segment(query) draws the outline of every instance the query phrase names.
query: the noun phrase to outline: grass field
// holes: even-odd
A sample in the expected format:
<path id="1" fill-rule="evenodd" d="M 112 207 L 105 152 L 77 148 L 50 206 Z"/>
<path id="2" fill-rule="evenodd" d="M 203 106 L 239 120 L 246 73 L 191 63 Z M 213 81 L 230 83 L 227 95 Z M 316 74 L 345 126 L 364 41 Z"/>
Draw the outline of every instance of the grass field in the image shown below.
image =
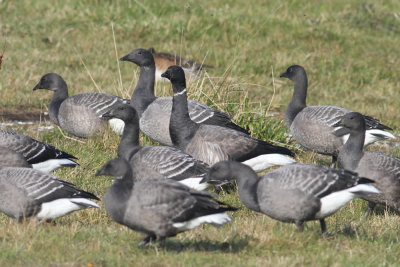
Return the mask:
<path id="1" fill-rule="evenodd" d="M 309 79 L 308 104 L 337 105 L 378 117 L 398 134 L 400 115 L 397 111 L 400 104 L 400 4 L 397 0 L 359 1 L 355 0 L 319 1 L 243 1 L 118 1 L 60 1 L 53 3 L 41 0 L 30 3 L 0 0 L 0 48 L 7 43 L 0 72 L 0 114 L 6 112 L 18 113 L 46 111 L 51 97 L 51 92 L 31 90 L 43 74 L 56 71 L 67 81 L 71 94 L 94 91 L 106 92 L 129 98 L 138 79 L 138 68 L 133 64 L 116 60 L 136 48 L 141 47 L 176 53 L 214 66 L 206 76 L 189 84 L 189 96 L 230 113 L 237 123 L 248 128 L 253 136 L 289 146 L 297 151 L 297 161 L 329 165 L 329 159 L 297 148 L 295 142 L 286 140 L 283 112 L 292 94 L 293 84 L 278 77 L 291 64 L 300 64 L 306 68 Z M 240 204 L 235 189 L 220 194 L 219 199 L 240 208 L 233 216 L 233 223 L 218 229 L 205 226 L 169 239 L 164 247 L 154 246 L 148 249 L 137 249 L 136 244 L 144 237 L 113 222 L 106 214 L 104 209 L 77 212 L 57 220 L 55 225 L 31 222 L 21 223 L 0 214 L 0 266 L 16 266 L 140 266 L 298 266 L 302 265 L 341 266 L 397 266 L 400 261 L 400 217 L 382 207 L 368 220 L 362 219 L 367 204 L 359 200 L 354 201 L 326 221 L 330 237 L 322 239 L 318 222 L 308 222 L 304 233 L 298 234 L 294 225 L 277 222 L 247 209 Z M 94 173 L 108 160 L 115 157 L 119 138 L 110 131 L 86 140 L 73 140 L 65 138 L 57 128 L 49 131 L 38 131 L 39 127 L 50 124 L 43 121 L 31 125 L 3 126 L 52 144 L 78 157 L 81 167 L 56 171 L 56 175 L 102 197 L 112 181 L 106 177 L 94 177 Z M 371 147 L 400 157 L 400 149 L 390 146 Z M 170 84 L 157 84 L 157 95 L 171 95 Z M 143 136 L 143 144 L 154 144 L 147 138 Z"/>

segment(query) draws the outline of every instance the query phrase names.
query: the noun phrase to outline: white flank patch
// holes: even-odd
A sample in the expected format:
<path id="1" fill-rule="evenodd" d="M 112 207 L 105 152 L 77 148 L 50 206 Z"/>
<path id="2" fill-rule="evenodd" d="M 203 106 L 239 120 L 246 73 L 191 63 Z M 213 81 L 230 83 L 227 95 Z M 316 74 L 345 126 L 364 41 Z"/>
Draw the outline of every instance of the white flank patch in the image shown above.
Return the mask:
<path id="1" fill-rule="evenodd" d="M 214 214 L 200 217 L 184 222 L 175 223 L 172 225 L 180 231 L 184 231 L 192 229 L 197 227 L 203 223 L 207 223 L 212 224 L 215 226 L 220 226 L 227 223 L 231 222 L 231 220 L 230 216 L 225 213 L 217 213 L 219 214 Z"/>
<path id="2" fill-rule="evenodd" d="M 110 126 L 114 132 L 120 135 L 122 135 L 124 127 L 124 121 L 120 119 L 114 118 L 110 119 L 109 118 L 108 122 Z"/>
<path id="3" fill-rule="evenodd" d="M 34 164 L 32 164 L 32 168 L 35 169 L 45 172 L 50 173 L 50 172 L 66 165 L 78 165 L 77 163 L 71 160 L 67 159 L 52 159 L 46 161 Z"/>
<path id="4" fill-rule="evenodd" d="M 367 130 L 366 133 L 365 137 L 364 146 L 367 146 L 377 141 L 384 139 L 395 139 L 396 137 L 392 134 L 386 131 L 375 129 L 370 129 L 372 130 Z M 349 134 L 342 136 L 343 140 L 343 141 L 345 144 L 349 137 Z"/>
<path id="5" fill-rule="evenodd" d="M 188 179 L 180 180 L 179 182 L 193 189 L 200 191 L 206 190 L 209 186 L 209 184 L 207 183 L 200 183 L 200 181 L 204 178 L 186 178 Z"/>
<path id="6" fill-rule="evenodd" d="M 43 203 L 41 207 L 41 211 L 37 215 L 37 219 L 51 219 L 63 216 L 68 214 L 74 211 L 91 207 L 96 208 L 101 208 L 96 203 L 90 200 L 83 198 L 63 198 L 59 199 L 49 202 Z"/>
<path id="7" fill-rule="evenodd" d="M 371 185 L 367 184 L 361 184 L 345 190 L 338 191 L 321 198 L 321 206 L 320 211 L 316 214 L 316 218 L 319 219 L 327 217 L 331 215 L 337 211 L 345 205 L 359 194 L 374 193 L 380 193 L 377 189 Z"/>
<path id="8" fill-rule="evenodd" d="M 255 172 L 261 172 L 273 166 L 277 166 L 286 165 L 293 163 L 297 162 L 296 161 L 288 156 L 280 154 L 264 154 L 251 159 L 247 160 L 243 162 L 242 163 L 247 165 L 252 168 Z"/>

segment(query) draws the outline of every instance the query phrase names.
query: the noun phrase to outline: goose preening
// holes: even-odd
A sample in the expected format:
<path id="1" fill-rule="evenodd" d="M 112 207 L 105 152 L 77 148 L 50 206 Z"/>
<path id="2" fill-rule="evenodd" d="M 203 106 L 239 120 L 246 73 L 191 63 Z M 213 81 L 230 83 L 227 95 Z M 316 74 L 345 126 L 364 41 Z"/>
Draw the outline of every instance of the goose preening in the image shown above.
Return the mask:
<path id="1" fill-rule="evenodd" d="M 2 146 L 0 146 L 0 167 L 15 167 L 32 168 L 32 165 L 28 163 L 22 154 L 15 151 L 9 148 Z"/>
<path id="2" fill-rule="evenodd" d="M 377 189 L 367 183 L 374 183 L 370 179 L 359 177 L 357 173 L 341 169 L 332 169 L 314 165 L 300 164 L 296 164 L 287 165 L 272 171 L 259 178 L 253 170 L 247 166 L 238 162 L 228 161 L 223 161 L 212 166 L 204 181 L 222 181 L 235 179 L 237 182 L 240 199 L 247 208 L 264 214 L 279 221 L 286 222 L 295 223 L 299 231 L 303 231 L 304 226 L 304 222 L 312 220 L 319 220 L 322 232 L 326 232 L 325 218 L 333 214 L 355 197 L 359 197 L 369 193 L 379 193 Z"/>
<path id="3" fill-rule="evenodd" d="M 32 168 L 40 170 L 46 172 L 50 172 L 61 167 L 74 167 L 78 165 L 74 160 L 76 157 L 60 150 L 51 145 L 36 140 L 24 135 L 15 132 L 4 130 L 0 130 L 0 146 L 8 148 L 22 154 L 25 159 L 28 163 L 32 165 Z"/>
<path id="4" fill-rule="evenodd" d="M 34 217 L 38 219 L 42 219 L 49 220 L 69 214 L 71 212 L 87 208 L 100 208 L 97 204 L 89 199 L 99 200 L 96 196 L 88 192 L 82 190 L 70 183 L 59 179 L 49 174 L 36 170 L 28 168 L 10 167 L 0 167 L 0 211 L 11 217 L 16 218 L 21 221 L 25 218 Z"/>
<path id="5" fill-rule="evenodd" d="M 137 245 L 139 246 L 146 246 L 152 241 L 158 240 L 163 243 L 166 237 L 174 236 L 181 232 L 195 228 L 204 223 L 208 223 L 218 227 L 231 221 L 231 219 L 224 211 L 234 211 L 236 209 L 217 201 L 207 192 L 194 190 L 178 182 L 171 179 L 148 179 L 140 181 L 136 181 L 130 165 L 125 159 L 119 158 L 110 161 L 104 165 L 102 169 L 97 172 L 95 176 L 104 175 L 114 176 L 114 183 L 106 192 L 104 200 L 104 205 L 109 216 L 116 222 L 126 226 L 135 231 L 143 233 L 148 236 Z"/>
<path id="6" fill-rule="evenodd" d="M 340 117 L 352 111 L 340 107 L 332 106 L 307 106 L 306 101 L 308 82 L 307 76 L 304 68 L 298 65 L 292 65 L 279 77 L 284 77 L 293 81 L 294 85 L 294 90 L 292 98 L 285 111 L 285 122 L 291 134 L 297 142 L 306 148 L 321 154 L 332 156 L 332 167 L 336 164 L 338 154 L 340 149 L 349 137 L 349 130 L 345 128 L 334 126 L 338 121 Z M 366 121 L 367 128 L 364 145 L 368 145 L 378 140 L 389 138 L 395 138 L 393 135 L 385 130 L 393 130 L 382 124 L 376 119 L 369 116 L 363 115 Z"/>
<path id="7" fill-rule="evenodd" d="M 400 213 L 400 159 L 380 152 L 363 152 L 364 141 L 367 127 L 366 122 L 362 114 L 355 112 L 344 114 L 335 125 L 344 127 L 350 131 L 350 136 L 347 141 L 341 149 L 338 156 L 338 161 L 339 167 L 357 172 L 362 176 L 366 177 L 375 181 L 374 185 L 382 193 L 369 195 L 362 197 L 369 202 L 369 206 L 366 217 L 372 212 L 376 204 L 385 204 L 395 209 Z"/>
<path id="8" fill-rule="evenodd" d="M 209 185 L 200 182 L 209 169 L 208 165 L 175 148 L 166 146 L 139 146 L 139 118 L 137 112 L 132 106 L 125 104 L 120 104 L 101 116 L 108 118 L 117 118 L 123 120 L 125 125 L 118 149 L 118 156 L 125 159 L 133 166 L 135 178 L 139 180 L 150 178 L 170 178 L 185 184 L 190 187 L 199 190 L 205 190 Z"/>
<path id="9" fill-rule="evenodd" d="M 162 144 L 172 146 L 172 143 L 169 132 L 169 124 L 172 107 L 172 97 L 156 97 L 154 93 L 155 75 L 155 64 L 153 56 L 148 50 L 139 48 L 134 50 L 119 60 L 124 61 L 129 61 L 134 63 L 140 67 L 140 74 L 139 79 L 131 99 L 131 105 L 137 110 L 140 120 L 140 128 L 143 133 Z M 193 100 L 188 100 L 189 110 L 189 114 L 192 120 L 197 123 L 217 125 L 230 128 L 247 133 L 247 131 L 239 126 L 233 123 L 230 117 L 226 114 L 220 111 L 211 108 L 204 104 Z"/>
<path id="10" fill-rule="evenodd" d="M 77 94 L 72 96 L 68 96 L 68 88 L 66 83 L 62 77 L 55 73 L 48 73 L 43 76 L 38 84 L 32 90 L 43 89 L 49 90 L 54 92 L 49 107 L 49 116 L 52 122 L 61 127 L 62 129 L 71 134 L 79 137 L 86 138 L 103 130 L 108 123 L 116 133 L 121 134 L 123 129 L 123 122 L 117 119 L 107 120 L 100 118 L 101 115 L 120 103 L 129 103 L 129 101 L 113 95 L 93 92 Z"/>
<path id="11" fill-rule="evenodd" d="M 188 108 L 186 83 L 184 73 L 181 67 L 177 66 L 171 66 L 162 76 L 170 80 L 172 84 L 173 92 L 173 103 L 169 129 L 173 145 L 197 159 L 211 165 L 224 160 L 232 160 L 242 162 L 250 166 L 257 172 L 262 171 L 272 166 L 290 164 L 296 161 L 286 155 L 293 156 L 293 153 L 289 149 L 282 147 L 273 145 L 261 140 L 253 138 L 245 133 L 231 129 L 215 125 L 197 124 L 190 118 Z"/>
<path id="12" fill-rule="evenodd" d="M 186 80 L 198 78 L 201 74 L 201 71 L 205 68 L 211 67 L 210 66 L 190 60 L 181 57 L 177 55 L 164 52 L 156 52 L 154 48 L 149 48 L 148 51 L 153 55 L 155 63 L 156 69 L 155 77 L 159 81 L 163 82 L 167 82 L 167 79 L 161 77 L 161 74 L 165 72 L 169 66 L 178 65 L 182 67 L 185 72 Z"/>

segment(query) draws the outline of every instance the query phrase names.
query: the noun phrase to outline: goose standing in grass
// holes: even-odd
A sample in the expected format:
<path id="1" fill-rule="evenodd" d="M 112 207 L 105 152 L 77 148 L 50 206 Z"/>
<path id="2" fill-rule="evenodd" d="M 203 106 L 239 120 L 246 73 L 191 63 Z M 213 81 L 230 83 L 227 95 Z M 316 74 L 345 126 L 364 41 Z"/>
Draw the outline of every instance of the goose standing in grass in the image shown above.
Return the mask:
<path id="1" fill-rule="evenodd" d="M 231 221 L 231 219 L 224 211 L 234 211 L 235 209 L 213 199 L 213 197 L 207 192 L 194 190 L 180 183 L 170 179 L 149 179 L 140 181 L 136 181 L 130 165 L 125 159 L 119 158 L 112 160 L 105 164 L 102 169 L 97 172 L 95 176 L 104 175 L 114 176 L 114 183 L 106 192 L 104 200 L 104 205 L 109 216 L 116 222 L 126 226 L 133 230 L 146 234 L 146 238 L 137 245 L 140 246 L 147 246 L 152 241 L 158 240 L 163 243 L 166 237 L 174 236 L 181 232 L 195 228 L 204 223 L 208 223 L 218 227 Z"/>
<path id="2" fill-rule="evenodd" d="M 167 68 L 173 65 L 178 65 L 182 67 L 185 72 L 186 80 L 198 78 L 201 74 L 201 71 L 205 68 L 210 66 L 190 60 L 188 60 L 177 55 L 163 52 L 156 52 L 154 48 L 149 48 L 148 51 L 153 55 L 155 63 L 156 69 L 155 76 L 157 80 L 163 82 L 167 82 L 167 79 L 161 77 L 161 74 L 165 72 Z"/>
<path id="3" fill-rule="evenodd" d="M 140 77 L 131 99 L 131 105 L 135 108 L 139 115 L 140 121 L 140 128 L 146 135 L 162 144 L 172 146 L 172 142 L 169 133 L 169 122 L 171 114 L 172 104 L 172 97 L 156 97 L 154 93 L 155 75 L 156 68 L 153 56 L 148 50 L 139 48 L 134 50 L 119 60 L 124 61 L 129 61 L 134 63 L 140 67 Z M 247 133 L 247 131 L 232 122 L 230 117 L 226 114 L 217 110 L 209 108 L 208 106 L 193 100 L 189 100 L 189 115 L 194 122 L 207 124 L 218 125 L 230 128 Z"/>
<path id="4" fill-rule="evenodd" d="M 363 115 L 357 112 L 345 113 L 335 125 L 344 127 L 350 131 L 350 137 L 341 149 L 339 153 L 338 160 L 339 167 L 350 170 L 375 181 L 375 185 L 381 193 L 368 195 L 363 198 L 369 202 L 369 205 L 366 217 L 372 212 L 376 204 L 385 204 L 395 209 L 400 213 L 400 159 L 380 152 L 363 152 L 364 141 L 366 133 L 366 123 Z"/>
<path id="5" fill-rule="evenodd" d="M 73 160 L 77 158 L 50 145 L 36 140 L 24 135 L 15 132 L 4 130 L 0 130 L 0 146 L 6 147 L 15 151 L 23 155 L 23 156 L 28 163 L 32 165 L 32 168 L 40 170 L 44 172 L 50 172 L 57 169 L 61 167 L 76 167 L 78 164 Z"/>
<path id="6" fill-rule="evenodd" d="M 279 146 L 275 146 L 264 141 L 253 138 L 246 134 L 235 130 L 215 125 L 197 124 L 190 118 L 188 110 L 186 82 L 184 73 L 181 67 L 177 66 L 171 66 L 162 76 L 170 80 L 172 84 L 173 92 L 173 103 L 169 129 L 173 145 L 197 159 L 207 163 L 211 165 L 224 160 L 232 160 L 242 162 L 250 166 L 257 172 L 262 171 L 272 166 L 290 164 L 296 161 L 286 155 L 293 156 L 293 153 L 289 149 Z"/>
<path id="7" fill-rule="evenodd" d="M 349 130 L 342 127 L 334 127 L 335 123 L 339 120 L 339 117 L 352 111 L 340 107 L 332 106 L 307 106 L 306 101 L 308 82 L 306 73 L 304 68 L 298 65 L 294 65 L 289 67 L 286 71 L 279 76 L 293 80 L 294 86 L 294 90 L 292 98 L 285 112 L 285 121 L 290 133 L 299 144 L 306 148 L 321 154 L 332 156 L 332 168 L 336 163 L 338 154 L 340 149 L 349 137 Z M 376 119 L 369 116 L 363 115 L 366 121 L 367 128 L 364 145 L 368 145 L 378 140 L 389 138 L 395 138 L 393 135 L 385 130 L 393 130 L 382 124 Z"/>
<path id="8" fill-rule="evenodd" d="M 153 177 L 174 179 L 190 187 L 199 190 L 205 190 L 209 185 L 200 182 L 210 167 L 205 163 L 197 160 L 191 156 L 175 148 L 167 146 L 139 146 L 139 118 L 137 112 L 132 106 L 125 104 L 120 104 L 101 116 L 108 118 L 117 118 L 124 121 L 125 126 L 118 149 L 118 156 L 127 160 L 134 169 L 136 179 L 141 180 Z"/>
<path id="9" fill-rule="evenodd" d="M 107 121 L 99 117 L 119 103 L 129 103 L 129 101 L 113 95 L 108 94 L 91 92 L 92 93 L 83 93 L 75 95 L 69 97 L 67 84 L 61 76 L 55 73 L 48 73 L 43 76 L 38 84 L 32 90 L 43 89 L 53 91 L 54 93 L 49 106 L 49 116 L 52 122 L 59 126 L 67 132 L 78 137 L 87 138 L 92 135 L 97 133 L 106 127 Z M 115 132 L 121 134 L 123 129 L 123 122 L 116 119 L 114 120 L 108 120 L 108 122 Z"/>
<path id="10" fill-rule="evenodd" d="M 20 221 L 25 218 L 34 217 L 38 219 L 50 220 L 59 217 L 63 216 L 75 211 L 87 208 L 100 208 L 97 204 L 89 199 L 99 200 L 96 196 L 88 192 L 82 190 L 70 183 L 59 179 L 49 174 L 36 170 L 28 168 L 12 167 L 0 167 L 0 211 L 11 217 L 16 218 Z"/>
<path id="11" fill-rule="evenodd" d="M 295 164 L 287 165 L 272 171 L 259 178 L 253 170 L 247 166 L 237 162 L 229 161 L 224 161 L 216 164 L 211 167 L 209 173 L 203 181 L 224 181 L 228 179 L 237 181 L 239 195 L 240 199 L 246 207 L 252 210 L 263 213 L 272 218 L 284 222 L 295 223 L 300 233 L 304 228 L 304 222 L 312 220 L 320 220 L 322 234 L 326 231 L 325 218 L 333 214 L 355 197 L 359 197 L 366 194 L 379 192 L 376 188 L 368 184 L 374 182 L 366 178 L 362 178 L 353 172 L 341 169 L 330 169 L 315 165 L 299 164 Z"/>

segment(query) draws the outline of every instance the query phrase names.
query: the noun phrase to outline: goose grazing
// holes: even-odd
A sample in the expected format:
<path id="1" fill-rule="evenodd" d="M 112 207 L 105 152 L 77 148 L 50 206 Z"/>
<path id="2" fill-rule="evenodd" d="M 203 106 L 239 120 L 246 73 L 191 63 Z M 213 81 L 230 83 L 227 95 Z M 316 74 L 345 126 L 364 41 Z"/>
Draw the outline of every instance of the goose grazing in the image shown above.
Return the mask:
<path id="1" fill-rule="evenodd" d="M 6 147 L 0 146 L 0 167 L 15 167 L 32 168 L 32 165 L 27 162 L 23 156 L 23 155 L 13 150 Z"/>
<path id="2" fill-rule="evenodd" d="M 213 199 L 211 195 L 207 192 L 194 190 L 182 184 L 171 179 L 148 179 L 140 181 L 136 181 L 130 165 L 125 159 L 119 158 L 112 160 L 105 164 L 102 169 L 97 172 L 95 176 L 104 175 L 114 176 L 114 183 L 106 192 L 104 200 L 104 204 L 107 212 L 112 219 L 118 223 L 125 225 L 131 229 L 148 235 L 145 239 L 138 244 L 138 246 L 147 246 L 152 241 L 158 240 L 163 243 L 166 237 L 174 236 L 181 232 L 192 229 L 204 223 L 208 223 L 216 226 L 220 226 L 231 221 L 231 219 L 224 211 L 234 211 L 235 209 Z"/>
<path id="3" fill-rule="evenodd" d="M 332 168 L 336 163 L 339 150 L 349 137 L 349 130 L 342 127 L 334 127 L 335 123 L 339 120 L 339 117 L 352 111 L 340 107 L 332 106 L 306 106 L 306 101 L 308 82 L 306 73 L 304 68 L 297 65 L 293 65 L 280 75 L 293 81 L 294 85 L 294 90 L 292 98 L 285 112 L 285 121 L 290 133 L 299 144 L 306 148 L 321 154 L 332 156 Z M 367 130 L 366 134 L 365 145 L 368 145 L 378 140 L 388 138 L 395 138 L 392 134 L 383 130 L 393 130 L 382 124 L 376 119 L 372 117 L 364 115 L 367 125 Z"/>
<path id="4" fill-rule="evenodd" d="M 75 167 L 79 164 L 73 160 L 77 158 L 50 145 L 36 140 L 24 135 L 15 132 L 4 130 L 0 130 L 0 146 L 6 147 L 19 153 L 23 156 L 28 163 L 32 165 L 32 168 L 37 169 L 44 172 L 50 172 L 57 169 L 61 167 Z"/>
<path id="5" fill-rule="evenodd" d="M 204 181 L 224 181 L 228 179 L 233 179 L 237 181 L 239 195 L 240 199 L 247 208 L 264 214 L 276 220 L 287 222 L 295 223 L 300 233 L 304 228 L 304 222 L 312 220 L 319 220 L 323 234 L 326 230 L 325 218 L 333 214 L 355 197 L 359 197 L 366 194 L 379 192 L 376 188 L 368 184 L 374 182 L 366 178 L 362 178 L 353 172 L 341 169 L 330 169 L 315 165 L 299 164 L 295 164 L 287 165 L 272 171 L 259 178 L 253 170 L 247 166 L 237 162 L 229 161 L 224 161 L 216 164 L 211 167 L 209 172 Z"/>
<path id="6" fill-rule="evenodd" d="M 43 76 L 38 84 L 32 90 L 43 89 L 54 91 L 54 93 L 49 106 L 49 116 L 52 122 L 59 126 L 67 132 L 78 137 L 86 138 L 102 130 L 106 127 L 107 121 L 99 117 L 119 103 L 129 103 L 129 101 L 113 95 L 101 93 L 85 93 L 74 95 L 69 97 L 67 84 L 61 76 L 55 73 L 48 73 Z M 119 120 L 109 120 L 108 123 L 115 132 L 121 134 L 123 127 L 123 122 Z"/>
<path id="7" fill-rule="evenodd" d="M 180 66 L 171 66 L 162 76 L 170 80 L 172 84 L 173 92 L 173 103 L 169 129 L 173 145 L 197 159 L 211 165 L 224 160 L 232 160 L 242 162 L 250 166 L 257 172 L 262 171 L 272 166 L 290 164 L 296 161 L 288 157 L 286 155 L 293 156 L 292 152 L 286 148 L 272 145 L 264 141 L 253 138 L 246 134 L 235 130 L 215 125 L 198 124 L 191 120 L 188 113 L 187 92 L 184 72 Z"/>
<path id="8" fill-rule="evenodd" d="M 166 71 L 168 67 L 174 65 L 178 65 L 182 67 L 185 72 L 186 80 L 194 79 L 200 76 L 201 72 L 204 68 L 209 68 L 210 66 L 183 58 L 177 55 L 163 52 L 156 52 L 154 48 L 149 48 L 148 51 L 153 55 L 155 63 L 156 69 L 156 74 L 155 76 L 157 80 L 163 82 L 167 82 L 167 79 L 161 77 L 161 74 Z"/>
<path id="9" fill-rule="evenodd" d="M 89 199 L 99 200 L 97 197 L 90 193 L 82 190 L 70 183 L 59 179 L 49 174 L 36 170 L 28 168 L 10 167 L 0 167 L 0 211 L 11 217 L 16 218 L 20 221 L 25 218 L 34 217 L 41 220 L 42 219 L 49 220 L 69 214 L 71 212 L 87 208 L 99 208 L 98 205 Z"/>
<path id="10" fill-rule="evenodd" d="M 362 176 L 366 177 L 375 181 L 375 185 L 381 193 L 368 195 L 363 198 L 369 202 L 369 206 L 366 217 L 372 212 L 376 204 L 385 204 L 395 209 L 400 212 L 400 159 L 380 152 L 362 152 L 363 149 L 367 126 L 363 115 L 357 112 L 345 113 L 335 125 L 344 127 L 350 131 L 350 136 L 347 141 L 341 149 L 338 156 L 338 165 L 342 168 L 357 172 Z"/>
<path id="11" fill-rule="evenodd" d="M 141 180 L 154 177 L 162 178 L 162 177 L 176 180 L 192 188 L 199 190 L 205 190 L 209 184 L 199 183 L 207 172 L 209 168 L 207 164 L 197 160 L 191 156 L 175 148 L 166 146 L 139 146 L 139 120 L 137 112 L 132 106 L 125 104 L 120 104 L 101 116 L 108 118 L 117 118 L 124 121 L 125 126 L 118 149 L 118 156 L 123 158 L 130 162 L 134 169 L 136 179 Z"/>
<path id="12" fill-rule="evenodd" d="M 137 64 L 140 68 L 140 77 L 131 99 L 131 105 L 135 108 L 139 115 L 140 121 L 140 128 L 146 135 L 162 144 L 172 146 L 172 142 L 169 133 L 169 123 L 172 107 L 172 97 L 156 97 L 154 93 L 155 75 L 155 64 L 153 56 L 148 50 L 139 48 L 134 50 L 119 60 L 124 61 L 129 61 Z M 189 100 L 189 113 L 192 120 L 198 123 L 217 125 L 230 128 L 247 133 L 247 131 L 232 122 L 230 117 L 226 114 L 217 110 L 211 108 L 197 101 Z"/>

